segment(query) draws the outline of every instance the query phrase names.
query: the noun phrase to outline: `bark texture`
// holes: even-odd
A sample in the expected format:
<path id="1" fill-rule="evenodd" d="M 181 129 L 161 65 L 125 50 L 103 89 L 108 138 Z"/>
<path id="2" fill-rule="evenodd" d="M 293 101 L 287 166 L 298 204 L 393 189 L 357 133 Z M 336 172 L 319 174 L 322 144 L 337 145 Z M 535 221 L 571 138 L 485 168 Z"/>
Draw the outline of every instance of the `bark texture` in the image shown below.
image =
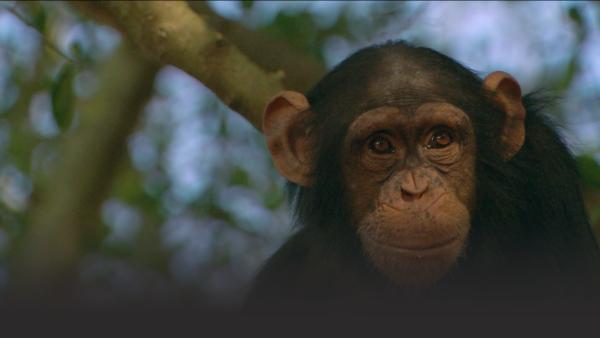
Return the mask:
<path id="1" fill-rule="evenodd" d="M 103 85 L 90 101 L 82 104 L 81 124 L 73 133 L 64 138 L 59 161 L 37 188 L 36 202 L 32 205 L 28 225 L 19 246 L 15 250 L 11 268 L 11 295 L 18 301 L 68 301 L 73 295 L 78 261 L 82 254 L 85 236 L 93 233 L 98 222 L 99 207 L 109 187 L 116 168 L 123 154 L 127 138 L 136 124 L 146 102 L 152 94 L 154 78 L 158 67 L 148 62 L 143 61 L 128 48 L 124 48 L 103 68 L 101 81 Z"/>
<path id="2" fill-rule="evenodd" d="M 267 73 L 250 60 L 234 45 L 221 34 L 212 30 L 202 18 L 189 8 L 186 2 L 179 1 L 125 1 L 121 2 L 104 2 L 100 3 L 116 20 L 124 29 L 131 40 L 146 55 L 152 59 L 178 67 L 196 78 L 215 93 L 223 103 L 249 120 L 257 129 L 261 130 L 262 114 L 266 102 L 273 96 L 284 88 L 282 82 L 283 72 Z"/>

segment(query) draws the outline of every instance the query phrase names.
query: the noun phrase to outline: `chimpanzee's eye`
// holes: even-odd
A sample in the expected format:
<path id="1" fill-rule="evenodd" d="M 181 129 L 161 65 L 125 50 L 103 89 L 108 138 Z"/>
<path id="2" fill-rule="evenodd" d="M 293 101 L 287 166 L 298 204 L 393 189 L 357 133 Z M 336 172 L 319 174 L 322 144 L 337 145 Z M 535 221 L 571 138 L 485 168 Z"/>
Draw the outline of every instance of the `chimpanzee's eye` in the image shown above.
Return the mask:
<path id="1" fill-rule="evenodd" d="M 370 150 L 377 154 L 387 154 L 394 153 L 395 149 L 391 142 L 385 137 L 381 135 L 377 135 L 370 140 L 368 146 Z"/>
<path id="2" fill-rule="evenodd" d="M 451 132 L 445 129 L 441 129 L 433 133 L 426 146 L 429 149 L 437 149 L 444 148 L 452 144 L 454 140 Z"/>

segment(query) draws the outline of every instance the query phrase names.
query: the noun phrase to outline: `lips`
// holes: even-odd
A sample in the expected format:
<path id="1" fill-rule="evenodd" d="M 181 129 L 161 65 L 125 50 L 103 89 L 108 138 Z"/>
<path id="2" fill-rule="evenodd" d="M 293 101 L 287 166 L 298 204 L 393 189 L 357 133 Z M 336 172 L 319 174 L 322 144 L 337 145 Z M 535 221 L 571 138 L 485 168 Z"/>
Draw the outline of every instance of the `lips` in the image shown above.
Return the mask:
<path id="1" fill-rule="evenodd" d="M 386 248 L 392 250 L 405 253 L 410 254 L 421 256 L 429 254 L 433 254 L 447 250 L 453 248 L 457 241 L 459 237 L 458 235 L 441 241 L 430 242 L 408 243 L 404 243 L 400 245 L 395 245 L 388 243 L 383 243 L 379 241 L 374 239 L 370 236 L 368 234 L 364 234 L 364 238 L 368 240 L 370 244 Z"/>
<path id="2" fill-rule="evenodd" d="M 459 236 L 455 236 L 453 237 L 443 241 L 436 242 L 422 243 L 418 243 L 410 244 L 399 246 L 391 246 L 400 249 L 419 251 L 429 250 L 433 249 L 440 248 L 447 246 L 455 242 L 458 237 Z"/>

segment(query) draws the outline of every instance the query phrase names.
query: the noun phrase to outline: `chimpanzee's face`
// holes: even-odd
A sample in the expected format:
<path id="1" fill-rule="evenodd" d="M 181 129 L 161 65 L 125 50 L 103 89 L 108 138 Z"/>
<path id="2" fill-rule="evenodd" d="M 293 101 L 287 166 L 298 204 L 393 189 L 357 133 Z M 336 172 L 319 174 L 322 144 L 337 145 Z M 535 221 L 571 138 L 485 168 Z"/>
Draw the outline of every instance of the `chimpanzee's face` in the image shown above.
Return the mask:
<path id="1" fill-rule="evenodd" d="M 466 243 L 475 196 L 475 156 L 476 150 L 475 135 L 468 116 L 464 111 L 448 103 L 438 102 L 428 102 L 415 107 L 400 107 L 384 106 L 369 110 L 359 115 L 350 125 L 343 146 L 343 172 L 353 219 L 365 253 L 380 271 L 398 285 L 407 286 L 424 286 L 433 283 L 442 277 L 453 265 Z"/>

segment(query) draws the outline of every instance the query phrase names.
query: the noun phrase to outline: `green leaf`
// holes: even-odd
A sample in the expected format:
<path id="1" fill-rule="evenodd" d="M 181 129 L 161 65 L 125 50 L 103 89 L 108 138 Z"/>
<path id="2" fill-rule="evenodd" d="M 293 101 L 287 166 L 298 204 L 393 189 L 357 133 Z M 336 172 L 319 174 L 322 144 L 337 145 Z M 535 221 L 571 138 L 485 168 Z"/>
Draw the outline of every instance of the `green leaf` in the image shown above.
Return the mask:
<path id="1" fill-rule="evenodd" d="M 269 191 L 265 193 L 263 200 L 264 207 L 270 210 L 274 210 L 278 208 L 285 200 L 285 194 L 282 189 L 275 187 L 271 188 L 273 189 L 269 189 Z"/>
<path id="2" fill-rule="evenodd" d="M 583 18 L 581 14 L 579 9 L 577 7 L 573 6 L 574 7 L 569 8 L 568 14 L 570 19 L 578 26 L 581 27 L 583 24 Z"/>
<path id="3" fill-rule="evenodd" d="M 581 9 L 574 6 L 569 8 L 568 15 L 571 20 L 575 25 L 575 31 L 577 35 L 577 40 L 580 44 L 585 40 L 588 34 L 587 27 L 586 27 L 584 18 L 581 13 Z"/>
<path id="4" fill-rule="evenodd" d="M 582 155 L 577 158 L 577 162 L 582 179 L 584 185 L 595 190 L 600 190 L 600 166 L 596 160 L 592 156 L 588 155 Z"/>
<path id="5" fill-rule="evenodd" d="M 215 204 L 211 204 L 202 209 L 203 213 L 202 216 L 208 216 L 212 218 L 222 220 L 230 224 L 235 224 L 235 220 L 232 214 L 231 214 L 226 210 Z"/>
<path id="6" fill-rule="evenodd" d="M 350 31 L 350 26 L 351 24 L 348 18 L 348 14 L 345 9 L 338 17 L 336 21 L 332 26 L 325 30 L 319 32 L 319 37 L 323 40 L 328 36 L 336 35 L 347 38 L 352 38 Z M 355 24 L 357 23 L 352 23 Z"/>
<path id="7" fill-rule="evenodd" d="M 322 60 L 322 53 L 318 39 L 318 28 L 314 21 L 313 16 L 308 12 L 304 11 L 296 14 L 290 14 L 283 12 L 279 12 L 272 22 L 267 26 L 262 28 L 261 31 L 287 41 L 291 45 L 300 50 L 308 53 L 314 55 L 317 59 Z"/>
<path id="8" fill-rule="evenodd" d="M 234 167 L 230 175 L 229 180 L 229 184 L 232 185 L 244 186 L 248 186 L 250 185 L 250 181 L 249 177 L 247 173 L 244 169 L 241 168 L 236 166 L 237 167 Z"/>
<path id="9" fill-rule="evenodd" d="M 86 60 L 86 56 L 82 45 L 81 42 L 74 42 L 69 46 L 71 53 L 72 56 L 77 60 Z"/>
<path id="10" fill-rule="evenodd" d="M 47 15 L 45 9 L 40 6 L 37 10 L 33 17 L 32 22 L 31 22 L 33 27 L 37 30 L 43 35 L 45 31 L 47 19 Z"/>
<path id="11" fill-rule="evenodd" d="M 555 91 L 560 92 L 566 91 L 571 85 L 576 76 L 580 70 L 579 61 L 576 54 L 570 58 L 569 62 L 564 70 L 564 72 L 561 77 L 558 78 L 554 84 L 552 89 Z"/>
<path id="12" fill-rule="evenodd" d="M 228 137 L 229 133 L 227 126 L 227 123 L 225 115 L 224 117 L 223 115 L 220 121 L 218 135 L 225 138 Z"/>
<path id="13" fill-rule="evenodd" d="M 254 1 L 252 0 L 242 0 L 241 3 L 242 7 L 247 10 L 251 9 L 254 3 Z"/>
<path id="14" fill-rule="evenodd" d="M 75 94 L 73 90 L 73 82 L 75 74 L 75 69 L 71 64 L 67 63 L 63 67 L 52 82 L 51 89 L 52 112 L 55 120 L 61 131 L 66 131 L 71 124 L 73 117 L 73 109 L 75 97 Z"/>

